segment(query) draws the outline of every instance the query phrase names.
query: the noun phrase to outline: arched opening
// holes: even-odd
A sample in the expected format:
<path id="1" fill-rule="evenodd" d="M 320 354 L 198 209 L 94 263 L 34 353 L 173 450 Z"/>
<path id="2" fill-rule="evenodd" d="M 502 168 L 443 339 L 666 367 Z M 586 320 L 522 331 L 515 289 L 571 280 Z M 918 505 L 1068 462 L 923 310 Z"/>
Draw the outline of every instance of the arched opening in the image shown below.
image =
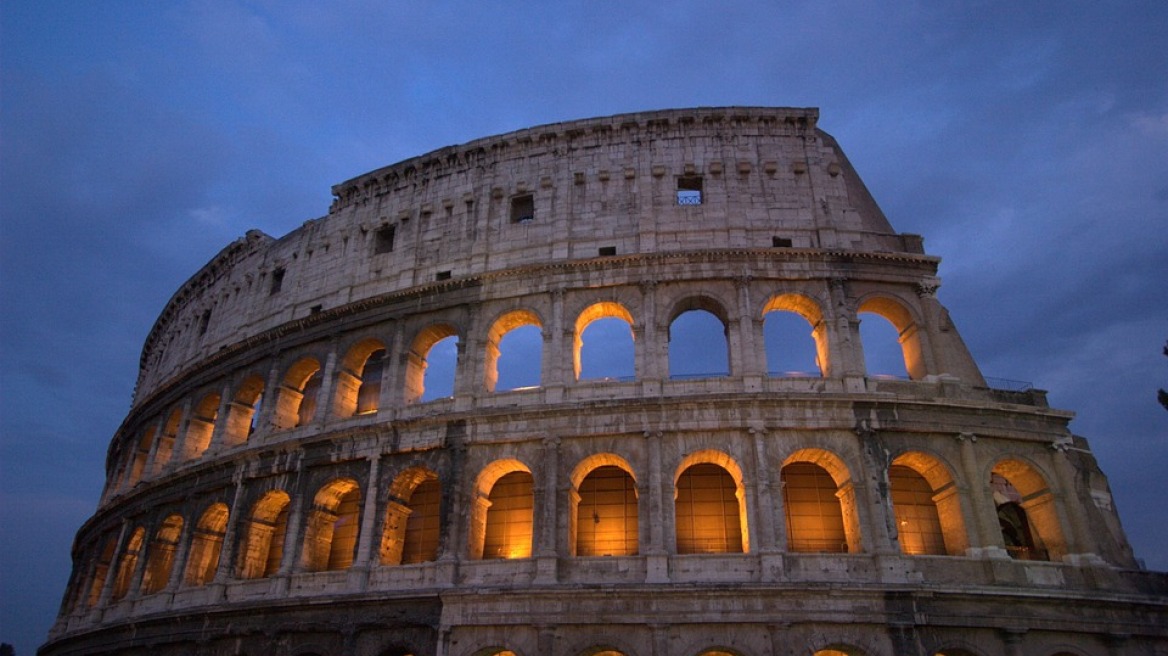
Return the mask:
<path id="1" fill-rule="evenodd" d="M 228 413 L 224 431 L 223 442 L 225 446 L 236 446 L 246 443 L 247 439 L 254 431 L 262 401 L 264 389 L 264 381 L 259 375 L 252 375 L 245 379 L 228 406 Z"/>
<path id="2" fill-rule="evenodd" d="M 184 442 L 185 459 L 190 460 L 200 457 L 206 450 L 210 444 L 219 412 L 221 397 L 219 393 L 212 393 L 203 397 L 195 408 L 189 421 Z"/>
<path id="3" fill-rule="evenodd" d="M 625 469 L 615 465 L 604 465 L 595 468 L 584 477 L 575 488 L 575 556 L 619 556 L 634 555 L 638 554 L 639 534 L 638 501 L 635 481 Z"/>
<path id="4" fill-rule="evenodd" d="M 376 413 L 378 409 L 383 375 L 387 359 L 387 352 L 383 343 L 375 339 L 364 339 L 351 347 L 342 360 L 336 380 L 335 407 L 335 416 L 346 417 Z"/>
<path id="5" fill-rule="evenodd" d="M 138 441 L 135 448 L 132 452 L 127 474 L 127 487 L 131 487 L 140 481 L 144 473 L 150 451 L 152 447 L 156 428 L 155 426 L 151 426 L 144 430 L 142 436 Z"/>
<path id="6" fill-rule="evenodd" d="M 205 510 L 197 522 L 189 553 L 183 583 L 188 586 L 203 586 L 213 580 L 218 567 L 229 513 L 228 507 L 223 503 L 215 503 Z"/>
<path id="7" fill-rule="evenodd" d="M 827 648 L 829 649 L 824 649 L 814 652 L 813 656 L 858 656 L 861 652 L 851 649 L 845 650 L 833 648 Z"/>
<path id="8" fill-rule="evenodd" d="M 911 313 L 898 301 L 885 297 L 871 297 L 861 303 L 857 311 L 860 322 L 860 333 L 868 375 L 921 379 L 927 374 L 918 327 Z"/>
<path id="9" fill-rule="evenodd" d="M 86 601 L 86 605 L 91 608 L 97 605 L 109 573 L 110 568 L 113 563 L 116 547 L 116 539 L 111 536 L 105 542 L 93 566 L 89 581 L 89 587 Z"/>
<path id="10" fill-rule="evenodd" d="M 247 526 L 244 547 L 241 554 L 239 572 L 240 578 L 246 579 L 265 578 L 277 574 L 282 563 L 284 542 L 287 530 L 290 498 L 284 490 L 272 490 L 267 493 L 253 506 Z"/>
<path id="11" fill-rule="evenodd" d="M 119 560 L 112 596 L 112 600 L 116 601 L 121 599 L 128 593 L 133 576 L 138 564 L 139 554 L 145 538 L 145 530 L 142 526 L 134 530 L 125 546 Z"/>
<path id="12" fill-rule="evenodd" d="M 173 408 L 163 426 L 151 468 L 153 476 L 159 475 L 169 463 L 180 428 L 182 417 L 182 410 L 178 408 Z"/>
<path id="13" fill-rule="evenodd" d="M 625 653 L 614 649 L 602 647 L 593 647 L 580 652 L 579 656 L 626 656 Z"/>
<path id="14" fill-rule="evenodd" d="M 780 377 L 818 377 L 828 375 L 830 362 L 826 327 L 818 304 L 806 296 L 791 293 L 772 297 L 763 308 L 762 314 L 764 321 L 763 329 L 768 375 Z"/>
<path id="15" fill-rule="evenodd" d="M 889 470 L 889 478 L 891 489 L 891 496 L 899 541 L 902 552 L 911 555 L 945 555 L 946 551 L 939 516 L 933 498 L 933 491 L 927 480 L 910 468 L 899 465 L 892 465 Z"/>
<path id="16" fill-rule="evenodd" d="M 804 449 L 789 457 L 780 471 L 789 550 L 795 552 L 817 552 L 840 553 L 859 550 L 859 533 L 855 507 L 854 490 L 847 470 L 834 454 L 816 449 Z"/>
<path id="17" fill-rule="evenodd" d="M 458 354 L 458 334 L 455 328 L 448 324 L 434 324 L 423 329 L 414 339 L 405 359 L 405 400 L 406 404 L 429 401 L 453 396 Z"/>
<path id="18" fill-rule="evenodd" d="M 339 570 L 348 568 L 354 560 L 360 521 L 360 487 L 354 479 L 343 478 L 332 481 L 321 488 L 314 497 L 313 507 L 306 522 L 303 555 L 304 568 L 309 571 Z"/>
<path id="19" fill-rule="evenodd" d="M 530 557 L 532 552 L 534 503 L 533 478 L 529 472 L 517 471 L 501 477 L 492 487 L 487 499 L 490 505 L 487 509 L 484 537 L 484 559 L 503 558 L 509 559 Z"/>
<path id="20" fill-rule="evenodd" d="M 441 490 L 439 479 L 433 471 L 420 468 L 411 468 L 398 476 L 391 487 L 385 518 L 380 558 L 380 563 L 384 565 L 412 564 L 437 560 L 441 530 L 440 524 Z"/>
<path id="21" fill-rule="evenodd" d="M 578 316 L 575 324 L 573 358 L 575 376 L 577 380 L 632 380 L 635 376 L 635 349 L 631 315 L 624 306 L 614 302 L 601 302 L 589 306 Z"/>
<path id="22" fill-rule="evenodd" d="M 178 515 L 171 515 L 163 521 L 148 549 L 146 566 L 142 582 L 142 593 L 147 594 L 157 593 L 166 587 L 171 578 L 176 550 L 181 537 L 184 520 Z"/>
<path id="23" fill-rule="evenodd" d="M 746 536 L 745 507 L 740 473 L 737 477 L 716 462 L 710 462 L 707 454 L 696 454 L 682 464 L 681 472 L 675 479 L 674 515 L 677 531 L 677 553 L 742 553 L 749 551 Z M 725 454 L 713 454 L 727 460 Z"/>
<path id="24" fill-rule="evenodd" d="M 914 555 L 961 555 L 968 549 L 969 545 L 958 493 L 950 470 L 935 457 L 921 452 L 907 452 L 894 459 L 889 471 L 891 497 L 900 545 L 904 553 Z"/>
<path id="25" fill-rule="evenodd" d="M 537 315 L 527 310 L 516 310 L 505 314 L 495 321 L 488 333 L 484 361 L 485 389 L 490 392 L 498 392 L 538 387 L 540 382 L 543 342 L 542 325 Z"/>
<path id="26" fill-rule="evenodd" d="M 1028 464 L 1018 460 L 1005 460 L 996 464 L 991 473 L 990 484 L 1005 548 L 1012 557 L 1021 560 L 1050 560 L 1060 558 L 1066 551 L 1064 536 L 1052 493 L 1047 485 L 1044 477 Z"/>
<path id="27" fill-rule="evenodd" d="M 728 323 L 724 309 L 710 299 L 694 298 L 680 303 L 671 318 L 668 333 L 668 348 L 669 374 L 671 379 L 689 379 L 728 376 L 730 372 L 729 357 Z"/>
<path id="28" fill-rule="evenodd" d="M 316 417 L 317 397 L 321 385 L 320 365 L 318 361 L 312 358 L 303 358 L 290 367 L 282 382 L 273 415 L 273 426 L 278 429 L 286 429 L 307 425 Z"/>

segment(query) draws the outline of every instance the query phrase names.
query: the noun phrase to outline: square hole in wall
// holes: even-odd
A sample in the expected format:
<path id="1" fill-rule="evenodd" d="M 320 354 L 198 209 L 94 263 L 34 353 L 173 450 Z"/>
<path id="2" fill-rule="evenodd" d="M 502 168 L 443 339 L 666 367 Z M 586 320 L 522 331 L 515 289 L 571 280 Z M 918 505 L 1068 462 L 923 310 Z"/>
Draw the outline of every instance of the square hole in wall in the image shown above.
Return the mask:
<path id="1" fill-rule="evenodd" d="M 516 196 L 511 198 L 510 211 L 510 218 L 513 223 L 528 223 L 534 220 L 534 200 L 531 194 Z"/>
<path id="2" fill-rule="evenodd" d="M 701 205 L 702 201 L 702 176 L 684 176 L 677 179 L 677 201 L 678 205 Z"/>
<path id="3" fill-rule="evenodd" d="M 282 268 L 278 268 L 273 271 L 269 290 L 269 294 L 273 295 L 281 291 L 286 269 Z"/>
<path id="4" fill-rule="evenodd" d="M 435 280 L 438 281 L 449 280 L 451 277 L 451 271 L 447 270 L 448 271 L 443 271 L 437 272 L 435 276 Z"/>
<path id="5" fill-rule="evenodd" d="M 380 228 L 375 232 L 374 241 L 374 254 L 378 254 L 392 252 L 394 246 L 395 234 L 396 230 L 394 225 L 387 225 Z"/>
<path id="6" fill-rule="evenodd" d="M 786 238 L 775 236 L 772 239 L 772 246 L 776 248 L 789 248 L 793 246 L 793 242 L 790 238 Z"/>
<path id="7" fill-rule="evenodd" d="M 616 246 L 606 246 L 598 248 L 598 256 L 612 256 L 616 255 Z"/>

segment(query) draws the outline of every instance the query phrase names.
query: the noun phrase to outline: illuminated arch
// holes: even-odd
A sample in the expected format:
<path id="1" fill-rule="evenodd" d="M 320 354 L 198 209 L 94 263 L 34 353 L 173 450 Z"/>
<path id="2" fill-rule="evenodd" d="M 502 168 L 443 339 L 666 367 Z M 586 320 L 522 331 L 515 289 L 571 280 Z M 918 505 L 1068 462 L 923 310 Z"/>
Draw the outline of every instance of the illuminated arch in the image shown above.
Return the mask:
<path id="1" fill-rule="evenodd" d="M 252 508 L 247 525 L 239 562 L 239 577 L 245 579 L 265 578 L 275 575 L 282 565 L 284 541 L 287 529 L 290 499 L 289 495 L 283 490 L 271 490 L 264 495 Z"/>
<path id="2" fill-rule="evenodd" d="M 128 593 L 134 573 L 137 567 L 141 548 L 145 539 L 145 527 L 137 527 L 127 541 L 120 556 L 111 598 L 115 601 L 120 600 Z"/>
<path id="3" fill-rule="evenodd" d="M 780 474 L 782 483 L 784 512 L 787 525 L 788 550 L 798 552 L 859 552 L 861 543 L 854 488 L 848 468 L 839 456 L 825 449 L 809 448 L 796 451 L 784 461 Z"/>
<path id="4" fill-rule="evenodd" d="M 890 475 L 892 502 L 902 552 L 910 554 L 949 555 L 962 555 L 970 547 L 961 506 L 961 497 L 958 493 L 951 469 L 936 456 L 918 451 L 910 451 L 899 455 L 891 462 Z M 910 476 L 894 468 L 903 468 L 916 477 Z"/>
<path id="5" fill-rule="evenodd" d="M 103 547 L 98 553 L 92 567 L 89 579 L 89 587 L 86 597 L 86 606 L 91 608 L 97 605 L 114 560 L 116 545 L 116 538 L 112 535 L 106 539 Z"/>
<path id="6" fill-rule="evenodd" d="M 305 531 L 302 560 L 305 569 L 309 571 L 319 571 L 347 569 L 354 560 L 359 530 L 361 507 L 361 493 L 359 484 L 351 478 L 338 478 L 322 486 L 315 495 L 312 508 L 305 523 Z"/>
<path id="7" fill-rule="evenodd" d="M 388 354 L 384 343 L 374 338 L 366 338 L 353 345 L 342 358 L 336 380 L 335 405 L 335 416 L 342 417 L 377 413 L 383 376 Z"/>
<path id="8" fill-rule="evenodd" d="M 203 512 L 196 525 L 190 548 L 183 583 L 188 586 L 203 586 L 213 580 L 218 567 L 229 514 L 228 506 L 223 503 L 214 503 Z"/>
<path id="9" fill-rule="evenodd" d="M 707 553 L 749 553 L 750 546 L 743 474 L 737 462 L 727 454 L 713 450 L 702 450 L 689 455 L 680 464 L 674 473 L 676 542 L 678 554 Z"/>
<path id="10" fill-rule="evenodd" d="M 870 313 L 880 316 L 891 323 L 897 331 L 899 344 L 908 377 L 915 380 L 923 379 L 927 374 L 920 334 L 919 323 L 906 305 L 900 300 L 888 296 L 874 295 L 866 298 L 857 306 L 857 314 Z"/>
<path id="11" fill-rule="evenodd" d="M 432 349 L 441 341 L 450 338 L 458 339 L 459 332 L 453 325 L 446 323 L 437 323 L 428 326 L 419 332 L 412 342 L 409 350 L 406 355 L 404 392 L 406 404 L 415 403 L 423 400 L 423 396 L 426 392 L 426 374 Z M 451 373 L 456 371 L 455 362 L 446 363 Z M 453 378 L 448 383 L 453 391 Z"/>
<path id="12" fill-rule="evenodd" d="M 127 469 L 126 486 L 132 487 L 141 480 L 144 474 L 150 452 L 154 442 L 156 427 L 152 425 L 142 431 L 142 434 L 131 454 Z"/>
<path id="13" fill-rule="evenodd" d="M 541 339 L 543 327 L 541 320 L 534 312 L 524 309 L 510 311 L 502 315 L 494 321 L 487 334 L 485 347 L 484 366 L 484 387 L 489 392 L 495 392 L 499 376 L 499 361 L 502 356 L 501 343 L 507 334 L 515 330 L 531 326 L 540 331 Z M 541 364 L 537 362 L 536 367 L 537 372 Z M 542 343 L 540 361 L 542 362 Z M 536 385 L 542 384 L 537 380 Z"/>
<path id="14" fill-rule="evenodd" d="M 1007 457 L 998 461 L 991 470 L 990 485 L 1007 551 L 1015 558 L 1035 560 L 1058 560 L 1067 552 L 1063 529 L 1059 518 L 1054 496 L 1047 483 L 1046 477 L 1031 463 L 1017 457 Z"/>
<path id="15" fill-rule="evenodd" d="M 199 458 L 206 450 L 210 444 L 219 412 L 221 397 L 219 393 L 213 392 L 204 396 L 194 408 L 188 423 L 183 445 L 185 461 Z"/>
<path id="16" fill-rule="evenodd" d="M 306 357 L 300 359 L 290 367 L 283 378 L 272 417 L 273 426 L 278 429 L 286 429 L 306 425 L 316 417 L 318 397 L 321 382 L 320 365 L 316 358 Z"/>
<path id="17" fill-rule="evenodd" d="M 605 301 L 592 304 L 586 308 L 577 316 L 574 329 L 573 352 L 573 363 L 575 380 L 580 380 L 584 367 L 583 355 L 585 342 L 585 334 L 589 326 L 598 320 L 610 319 L 623 321 L 628 327 L 630 358 L 634 338 L 632 327 L 634 322 L 631 314 L 623 304 L 610 301 Z"/>
<path id="18" fill-rule="evenodd" d="M 141 587 L 143 594 L 151 594 L 156 593 L 166 588 L 172 575 L 175 556 L 184 524 L 182 517 L 178 515 L 170 515 L 163 522 L 157 531 L 148 548 L 146 564 Z"/>
<path id="19" fill-rule="evenodd" d="M 484 468 L 477 478 L 473 493 L 468 543 L 469 557 L 473 559 L 516 558 L 529 557 L 532 551 L 534 508 L 534 481 L 529 467 L 516 459 L 496 460 Z"/>
<path id="20" fill-rule="evenodd" d="M 825 377 L 830 375 L 831 365 L 829 343 L 826 325 L 821 307 L 818 302 L 805 295 L 797 293 L 785 293 L 772 296 L 763 307 L 760 317 L 765 321 L 771 312 L 780 312 L 791 313 L 803 318 L 810 326 L 815 348 L 815 360 L 819 370 L 819 375 Z M 772 345 L 768 341 L 766 345 L 768 360 L 771 356 Z"/>
<path id="21" fill-rule="evenodd" d="M 172 408 L 163 426 L 162 431 L 158 438 L 158 443 L 153 461 L 149 468 L 153 475 L 159 475 L 169 463 L 179 432 L 183 415 L 181 408 Z"/>
<path id="22" fill-rule="evenodd" d="M 437 560 L 441 533 L 441 486 L 436 472 L 423 467 L 412 467 L 398 475 L 390 487 L 381 544 L 380 563 L 385 565 L 411 564 Z"/>
<path id="23" fill-rule="evenodd" d="M 604 453 L 590 456 L 579 463 L 572 471 L 569 516 L 570 520 L 569 537 L 572 556 L 636 555 L 639 551 L 639 510 L 636 479 L 632 469 L 626 460 L 614 454 Z"/>
<path id="24" fill-rule="evenodd" d="M 730 368 L 729 315 L 724 305 L 709 296 L 690 296 L 680 300 L 670 309 L 667 338 L 669 345 L 669 374 L 671 378 L 691 378 L 729 376 Z M 687 313 L 704 326 L 698 326 L 692 330 L 679 330 L 678 321 Z M 699 351 L 716 358 L 709 363 L 702 363 L 691 356 Z M 717 335 L 714 320 L 721 325 L 721 335 Z M 695 371 L 695 366 L 710 371 Z M 720 341 L 723 347 L 714 346 Z"/>
<path id="25" fill-rule="evenodd" d="M 236 446 L 244 444 L 254 431 L 257 417 L 262 402 L 265 384 L 263 378 L 253 374 L 244 379 L 227 407 L 227 416 L 223 434 L 223 445 L 228 446 Z"/>

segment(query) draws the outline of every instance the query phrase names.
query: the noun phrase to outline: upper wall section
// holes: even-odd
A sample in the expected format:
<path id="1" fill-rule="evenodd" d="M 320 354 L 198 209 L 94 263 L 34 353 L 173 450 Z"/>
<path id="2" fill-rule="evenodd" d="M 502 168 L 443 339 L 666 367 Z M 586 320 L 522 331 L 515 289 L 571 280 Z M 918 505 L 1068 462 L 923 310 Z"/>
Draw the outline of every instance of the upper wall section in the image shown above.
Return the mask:
<path id="1" fill-rule="evenodd" d="M 313 313 L 427 283 L 539 263 L 642 253 L 785 247 L 814 250 L 923 253 L 919 237 L 896 234 L 832 137 L 818 129 L 816 108 L 748 108 L 730 107 L 636 113 L 546 125 L 440 149 L 337 184 L 328 216 L 307 222 L 278 241 L 255 230 L 228 246 L 179 289 L 161 314 L 144 344 L 135 404 L 191 364 L 227 346 Z M 695 190 L 700 190 L 700 204 L 693 204 Z"/>

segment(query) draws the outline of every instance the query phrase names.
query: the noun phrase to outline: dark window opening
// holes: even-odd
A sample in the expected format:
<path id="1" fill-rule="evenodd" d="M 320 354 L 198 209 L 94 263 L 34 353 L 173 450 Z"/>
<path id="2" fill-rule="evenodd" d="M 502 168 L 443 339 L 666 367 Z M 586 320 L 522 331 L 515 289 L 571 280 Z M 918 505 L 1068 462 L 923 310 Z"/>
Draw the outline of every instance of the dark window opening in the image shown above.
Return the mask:
<path id="1" fill-rule="evenodd" d="M 280 268 L 273 270 L 270 288 L 270 294 L 275 294 L 281 291 L 286 269 Z"/>
<path id="2" fill-rule="evenodd" d="M 600 247 L 598 251 L 598 256 L 612 256 L 616 255 L 616 247 L 612 246 L 608 246 L 604 247 Z"/>
<path id="3" fill-rule="evenodd" d="M 393 251 L 395 234 L 395 226 L 384 226 L 378 229 L 375 234 L 374 247 L 374 254 L 381 254 Z"/>
<path id="4" fill-rule="evenodd" d="M 677 201 L 679 205 L 700 205 L 702 202 L 702 178 L 699 176 L 687 176 L 678 178 L 677 189 Z"/>
<path id="5" fill-rule="evenodd" d="M 527 223 L 534 220 L 534 200 L 531 194 L 513 197 L 511 201 L 510 218 L 513 223 Z"/>
<path id="6" fill-rule="evenodd" d="M 772 238 L 772 243 L 773 247 L 778 248 L 789 248 L 793 246 L 793 243 L 791 239 L 776 236 Z"/>
<path id="7" fill-rule="evenodd" d="M 449 280 L 451 277 L 451 271 L 447 270 L 448 271 L 441 271 L 436 274 L 435 279 L 437 281 Z"/>
<path id="8" fill-rule="evenodd" d="M 323 309 L 323 305 L 315 305 L 310 308 L 310 314 L 313 315 L 321 313 Z"/>
<path id="9" fill-rule="evenodd" d="M 211 315 L 211 310 L 209 309 L 204 311 L 200 318 L 198 330 L 198 335 L 204 335 L 207 331 Z"/>

